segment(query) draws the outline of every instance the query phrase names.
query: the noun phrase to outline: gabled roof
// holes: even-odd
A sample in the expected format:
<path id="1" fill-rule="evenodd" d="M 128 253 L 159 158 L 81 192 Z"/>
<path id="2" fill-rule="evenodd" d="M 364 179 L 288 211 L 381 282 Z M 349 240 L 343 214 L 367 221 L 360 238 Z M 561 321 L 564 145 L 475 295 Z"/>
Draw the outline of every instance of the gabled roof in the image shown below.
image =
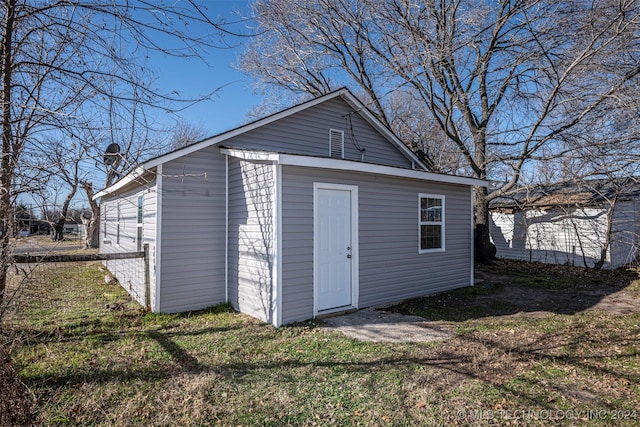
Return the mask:
<path id="1" fill-rule="evenodd" d="M 95 194 L 94 200 L 131 184 L 151 170 L 162 164 L 190 154 L 213 145 L 223 146 L 225 141 L 235 137 L 292 115 L 333 99 L 340 97 L 385 138 L 410 160 L 424 171 L 430 171 L 429 167 L 390 130 L 345 87 L 335 91 L 289 108 L 255 121 L 205 139 L 201 141 L 148 160 L 139 165 L 136 169 L 111 186 Z M 483 181 L 473 180 L 476 184 L 467 185 L 486 185 Z M 431 173 L 434 177 L 439 174 Z"/>
<path id="2" fill-rule="evenodd" d="M 538 207 L 567 206 L 593 206 L 608 202 L 617 197 L 618 201 L 640 196 L 640 177 L 627 177 L 616 179 L 601 179 L 577 181 L 570 181 L 546 185 L 521 187 L 505 195 L 491 201 L 490 208 L 515 208 Z"/>
<path id="3" fill-rule="evenodd" d="M 430 170 L 420 158 L 401 141 L 385 126 L 345 87 L 335 91 L 289 108 L 241 126 L 205 139 L 201 141 L 160 156 L 151 159 L 141 164 L 147 169 L 194 152 L 212 145 L 218 144 L 229 139 L 310 108 L 314 106 L 338 97 L 340 97 L 346 102 L 372 126 L 403 153 L 407 158 L 413 161 L 425 170 Z"/>

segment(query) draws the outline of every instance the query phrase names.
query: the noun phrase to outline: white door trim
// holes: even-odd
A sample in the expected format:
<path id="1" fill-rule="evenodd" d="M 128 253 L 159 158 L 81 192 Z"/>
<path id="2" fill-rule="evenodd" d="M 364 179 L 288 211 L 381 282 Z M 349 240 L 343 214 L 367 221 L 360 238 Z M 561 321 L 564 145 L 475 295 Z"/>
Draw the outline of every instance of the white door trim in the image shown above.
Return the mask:
<path id="1" fill-rule="evenodd" d="M 272 218 L 273 234 L 272 238 L 274 239 L 273 245 L 274 249 L 272 257 L 272 281 L 273 285 L 272 300 L 272 305 L 274 312 L 272 318 L 272 324 L 277 327 L 282 325 L 283 312 L 282 311 L 282 297 L 283 293 L 282 288 L 282 166 L 275 163 L 273 165 L 273 177 L 274 183 L 272 205 L 273 203 L 273 214 Z"/>
<path id="2" fill-rule="evenodd" d="M 351 287 L 352 295 L 350 308 L 358 309 L 359 287 L 359 242 L 358 238 L 359 234 L 358 191 L 358 186 L 329 183 L 314 182 L 313 188 L 314 238 L 313 287 L 313 303 L 314 317 L 318 315 L 318 252 L 318 240 L 316 237 L 318 234 L 318 189 L 350 191 L 351 195 L 351 273 Z M 333 312 L 330 308 L 329 310 L 322 310 L 322 314 Z M 344 307 L 339 307 L 335 311 L 344 310 Z"/>

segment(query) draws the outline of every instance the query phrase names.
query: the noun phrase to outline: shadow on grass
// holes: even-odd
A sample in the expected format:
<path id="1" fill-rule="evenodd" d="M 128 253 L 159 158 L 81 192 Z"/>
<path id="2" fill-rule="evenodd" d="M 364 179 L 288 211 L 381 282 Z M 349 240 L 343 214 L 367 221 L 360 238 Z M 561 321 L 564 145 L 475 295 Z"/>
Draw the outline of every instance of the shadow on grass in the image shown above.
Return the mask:
<path id="1" fill-rule="evenodd" d="M 513 261 L 502 261 L 499 265 L 476 267 L 476 275 L 482 282 L 477 285 L 431 296 L 412 299 L 391 307 L 391 311 L 421 316 L 431 320 L 453 321 L 458 322 L 492 316 L 502 316 L 531 312 L 543 312 L 570 315 L 595 307 L 607 297 L 619 292 L 630 286 L 638 277 L 638 270 L 594 271 L 573 267 L 559 266 Z M 640 311 L 640 300 L 636 298 L 629 298 L 625 301 L 620 301 L 619 307 L 614 303 L 603 308 L 608 311 Z"/>
<path id="2" fill-rule="evenodd" d="M 542 407 L 554 407 L 548 400 L 549 387 L 564 395 L 571 386 L 586 388 L 588 384 L 569 384 L 565 379 L 549 386 L 549 373 L 530 374 L 542 366 L 560 366 L 563 372 L 583 372 L 572 381 L 604 376 L 628 381 L 634 390 L 638 389 L 640 376 L 636 370 L 640 345 L 637 327 L 626 329 L 630 333 L 614 335 L 605 330 L 559 328 L 552 333 L 528 332 L 522 328 L 512 335 L 499 329 L 490 333 L 464 332 L 443 342 L 426 345 L 400 345 L 357 343 L 341 336 L 312 328 L 307 324 L 278 329 L 239 317 L 222 320 L 213 317 L 205 322 L 197 321 L 205 314 L 227 313 L 231 308 L 222 306 L 199 313 L 168 315 L 110 313 L 97 320 L 87 319 L 30 331 L 42 334 L 25 343 L 22 347 L 55 341 L 70 342 L 95 339 L 94 348 L 76 363 L 61 361 L 61 366 L 26 375 L 22 379 L 29 385 L 55 393 L 88 384 L 121 384 L 127 387 L 137 387 L 141 381 L 150 387 L 162 387 L 164 381 L 187 375 L 212 374 L 229 383 L 258 387 L 262 384 L 299 383 L 302 390 L 315 379 L 319 384 L 327 378 L 348 384 L 353 375 L 387 374 L 387 369 L 405 382 L 439 388 L 442 393 L 448 393 L 456 382 L 481 382 L 492 386 L 503 395 L 517 396 L 523 402 Z M 491 272 L 483 285 L 408 302 L 398 307 L 432 319 L 457 321 L 512 314 L 522 311 L 547 311 L 570 314 L 592 307 L 607 296 L 625 288 L 638 277 L 636 273 L 619 273 L 606 281 L 604 276 L 581 275 L 576 271 L 573 281 L 567 281 L 568 274 L 545 270 L 535 283 L 522 283 L 534 274 L 522 268 L 518 274 L 504 270 Z M 575 398 L 589 404 L 594 403 L 612 409 L 618 409 L 602 390 Z M 158 344 L 152 347 L 162 355 L 143 355 L 135 345 L 148 339 Z M 180 345 L 190 337 L 209 342 L 207 346 Z M 91 354 L 115 352 L 97 362 L 89 359 Z M 518 288 L 519 294 L 508 294 L 509 288 Z M 65 350 L 76 351 L 72 344 Z M 185 322 L 185 318 L 193 318 L 193 323 Z M 626 349 L 617 354 L 615 348 Z M 76 349 L 82 355 L 83 347 Z"/>
<path id="3" fill-rule="evenodd" d="M 64 389 L 84 384 L 127 383 L 134 381 L 156 382 L 193 374 L 214 374 L 222 380 L 248 384 L 295 382 L 303 383 L 318 372 L 323 371 L 322 375 L 332 375 L 325 370 L 333 371 L 338 377 L 348 370 L 350 375 L 368 375 L 389 370 L 400 370 L 407 381 L 421 382 L 416 376 L 427 367 L 440 373 L 438 377 L 453 374 L 459 381 L 476 380 L 489 384 L 504 393 L 509 393 L 530 404 L 545 407 L 550 407 L 546 376 L 521 375 L 538 365 L 553 364 L 575 371 L 584 371 L 590 376 L 610 375 L 618 379 L 623 378 L 635 387 L 640 386 L 640 374 L 620 368 L 627 362 L 634 363 L 639 354 L 636 350 L 621 354 L 608 353 L 587 356 L 574 352 L 567 353 L 567 347 L 589 345 L 604 349 L 616 347 L 638 348 L 640 341 L 638 337 L 607 339 L 589 337 L 586 333 L 567 338 L 565 334 L 543 335 L 524 341 L 513 336 L 467 333 L 434 347 L 425 346 L 410 352 L 399 351 L 392 356 L 366 356 L 365 360 L 353 360 L 352 356 L 342 356 L 326 352 L 321 354 L 311 351 L 306 354 L 291 352 L 267 360 L 249 357 L 230 363 L 214 364 L 198 358 L 177 344 L 173 339 L 189 335 L 189 333 L 169 333 L 157 331 L 145 331 L 146 335 L 157 342 L 173 361 L 171 365 L 160 363 L 151 368 L 130 366 L 127 370 L 104 367 L 83 371 L 77 370 L 64 374 L 28 378 L 26 382 L 55 389 Z M 583 398 L 585 404 L 596 404 L 611 409 L 620 409 L 609 403 L 606 393 L 601 395 L 590 393 Z M 271 335 L 262 337 L 254 330 L 253 342 L 258 346 L 271 339 Z M 569 393 L 561 387 L 557 387 L 557 393 Z M 519 383 L 510 382 L 517 376 Z M 423 380 L 433 382 L 433 376 Z M 272 328 L 269 324 L 258 328 Z"/>
<path id="4" fill-rule="evenodd" d="M 156 341 L 171 357 L 174 361 L 179 364 L 184 371 L 191 372 L 201 372 L 205 369 L 200 363 L 197 358 L 192 356 L 186 351 L 173 341 L 169 335 L 158 331 L 147 331 L 146 335 Z M 214 331 L 198 331 L 198 334 L 211 333 Z"/>
<path id="5" fill-rule="evenodd" d="M 140 316 L 132 314 L 119 315 L 119 319 L 108 318 L 104 319 L 96 318 L 56 325 L 47 325 L 40 327 L 34 327 L 20 326 L 12 328 L 11 334 L 18 339 L 29 345 L 54 342 L 61 343 L 79 342 L 93 339 L 104 342 L 115 341 L 128 337 L 138 336 L 142 334 L 156 340 L 162 345 L 161 341 L 165 335 L 170 336 L 174 333 L 159 332 L 163 329 L 171 327 L 173 323 L 158 325 L 156 330 L 147 330 L 142 324 L 140 329 L 135 329 L 135 325 L 126 324 L 127 321 L 140 323 Z M 223 326 L 213 326 L 179 333 L 183 336 L 194 336 L 228 332 L 241 329 L 242 325 L 227 325 Z M 193 317 L 195 313 L 191 313 L 189 317 Z"/>

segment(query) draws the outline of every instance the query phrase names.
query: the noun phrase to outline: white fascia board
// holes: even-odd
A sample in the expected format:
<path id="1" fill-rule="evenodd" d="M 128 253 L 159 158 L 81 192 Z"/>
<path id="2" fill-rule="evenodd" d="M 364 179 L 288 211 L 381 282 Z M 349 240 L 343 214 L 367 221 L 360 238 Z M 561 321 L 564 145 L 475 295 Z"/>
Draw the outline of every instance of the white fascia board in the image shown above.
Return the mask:
<path id="1" fill-rule="evenodd" d="M 135 170 L 131 172 L 123 178 L 111 186 L 104 189 L 95 194 L 92 199 L 95 200 L 102 197 L 110 194 L 122 188 L 136 180 L 144 175 L 144 173 L 148 171 L 148 169 L 142 166 L 138 166 Z"/>
<path id="2" fill-rule="evenodd" d="M 472 178 L 441 174 L 416 170 L 398 168 L 394 167 L 339 159 L 311 157 L 307 156 L 283 154 L 270 152 L 236 149 L 230 149 L 222 148 L 221 153 L 233 157 L 239 158 L 244 160 L 263 161 L 268 161 L 283 165 L 315 168 L 367 173 L 374 174 L 451 184 L 487 187 L 489 183 L 483 180 Z"/>
<path id="3" fill-rule="evenodd" d="M 218 144 L 224 141 L 245 133 L 312 107 L 333 98 L 349 93 L 347 89 L 342 89 L 311 100 L 296 106 L 224 133 L 204 140 L 200 142 L 158 157 L 145 162 L 132 172 L 112 186 L 102 190 L 94 196 L 94 199 L 107 195 L 123 187 L 142 175 L 144 172 L 164 163 L 171 161 L 192 153 L 209 146 Z M 233 154 L 228 154 L 233 157 L 239 157 Z M 270 159 L 264 159 L 262 160 L 273 161 Z M 250 160 L 260 160 L 252 158 Z M 350 95 L 350 99 L 354 98 Z"/>
<path id="4" fill-rule="evenodd" d="M 307 167 L 358 172 L 422 180 L 452 184 L 488 187 L 488 182 L 483 180 L 472 178 L 455 176 L 415 170 L 397 168 L 389 166 L 379 165 L 343 160 L 324 158 L 320 158 L 280 154 L 278 162 L 284 165 Z"/>
<path id="5" fill-rule="evenodd" d="M 221 148 L 220 153 L 228 156 L 245 160 L 260 161 L 279 162 L 280 154 L 271 152 L 258 151 L 237 149 L 229 148 Z"/>

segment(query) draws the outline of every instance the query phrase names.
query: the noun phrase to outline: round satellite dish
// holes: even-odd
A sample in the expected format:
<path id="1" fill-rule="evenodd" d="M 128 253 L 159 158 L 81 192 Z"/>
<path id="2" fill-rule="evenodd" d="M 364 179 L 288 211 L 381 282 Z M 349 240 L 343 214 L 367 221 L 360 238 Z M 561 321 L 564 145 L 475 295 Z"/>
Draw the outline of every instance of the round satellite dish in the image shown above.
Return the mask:
<path id="1" fill-rule="evenodd" d="M 120 152 L 120 148 L 119 144 L 115 143 L 111 143 L 107 148 L 105 151 L 104 156 L 104 162 L 107 166 L 111 166 L 116 160 Z"/>

